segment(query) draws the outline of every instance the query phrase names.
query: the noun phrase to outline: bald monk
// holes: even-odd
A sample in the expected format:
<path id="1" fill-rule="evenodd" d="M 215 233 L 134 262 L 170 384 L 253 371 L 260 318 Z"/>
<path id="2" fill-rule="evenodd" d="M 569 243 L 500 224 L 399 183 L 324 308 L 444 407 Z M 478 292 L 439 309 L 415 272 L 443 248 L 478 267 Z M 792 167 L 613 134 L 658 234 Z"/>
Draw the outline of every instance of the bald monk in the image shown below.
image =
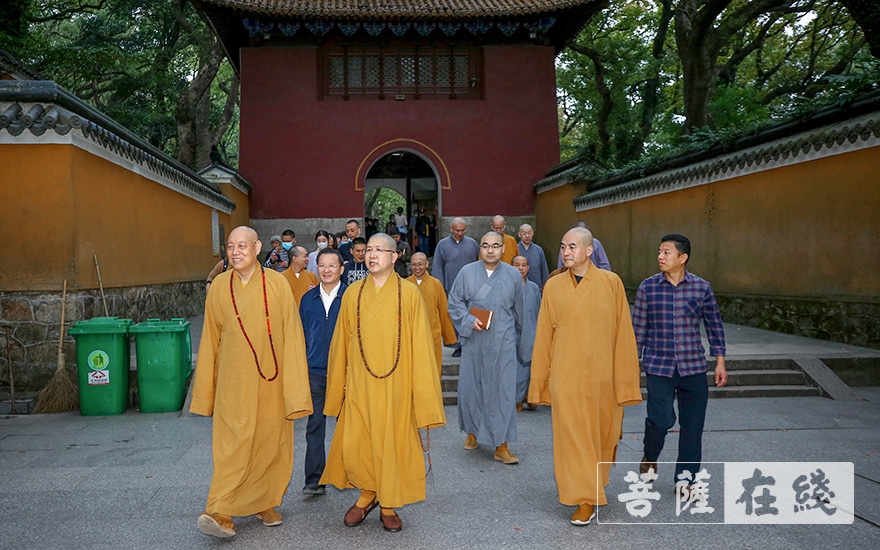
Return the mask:
<path id="1" fill-rule="evenodd" d="M 197 526 L 202 533 L 220 538 L 235 536 L 232 516 L 256 515 L 267 526 L 281 525 L 282 517 L 274 508 L 280 505 L 292 473 L 293 459 L 293 420 L 310 414 L 312 410 L 302 325 L 288 284 L 283 275 L 259 265 L 257 258 L 262 246 L 255 231 L 248 227 L 238 227 L 229 234 L 226 251 L 233 269 L 217 275 L 207 294 L 204 323 L 193 384 L 190 412 L 214 418 L 212 432 L 213 473 L 205 512 L 198 517 Z"/>
<path id="2" fill-rule="evenodd" d="M 538 315 L 541 301 L 541 289 L 536 283 L 527 277 L 531 271 L 529 260 L 526 256 L 518 255 L 513 258 L 512 265 L 521 273 L 523 284 L 522 300 L 523 304 L 523 313 L 522 326 L 517 338 L 518 354 L 517 352 L 518 361 L 516 391 L 516 412 L 521 412 L 526 398 L 530 379 L 531 361 Z M 534 404 L 526 403 L 529 409 L 533 410 L 536 408 Z"/>
<path id="3" fill-rule="evenodd" d="M 420 251 L 412 255 L 411 264 L 413 274 L 407 280 L 417 285 L 426 305 L 432 332 L 437 365 L 442 376 L 442 348 L 444 344 L 449 345 L 457 343 L 457 339 L 452 321 L 448 312 L 448 303 L 446 293 L 440 281 L 428 274 L 429 261 L 426 255 Z"/>
<path id="4" fill-rule="evenodd" d="M 567 271 L 548 280 L 544 287 L 532 359 L 528 402 L 550 405 L 553 430 L 554 467 L 560 503 L 577 507 L 570 520 L 573 525 L 587 525 L 595 515 L 595 506 L 607 504 L 604 488 L 609 482 L 610 465 L 597 463 L 615 461 L 618 443 L 622 435 L 623 406 L 641 403 L 639 363 L 628 301 L 620 278 L 612 272 L 597 268 L 590 260 L 592 249 L 592 234 L 585 228 L 574 228 L 566 233 L 562 240 L 561 252 Z"/>
<path id="5" fill-rule="evenodd" d="M 512 236 L 505 233 L 506 227 L 506 221 L 504 217 L 499 215 L 493 217 L 491 224 L 491 230 L 503 236 L 504 251 L 501 257 L 501 263 L 512 264 L 513 259 L 518 253 L 518 246 L 515 238 Z"/>
<path id="6" fill-rule="evenodd" d="M 306 269 L 308 265 L 308 252 L 303 246 L 295 245 L 289 250 L 289 268 L 283 271 L 282 275 L 287 279 L 296 302 L 296 308 L 300 304 L 303 296 L 307 291 L 317 286 L 319 281 L 316 274 Z"/>
<path id="7" fill-rule="evenodd" d="M 380 506 L 380 519 L 386 531 L 395 532 L 402 530 L 402 520 L 393 509 L 426 499 L 426 473 L 418 428 L 438 427 L 446 423 L 430 325 L 424 302 L 416 286 L 400 278 L 392 269 L 397 259 L 396 243 L 388 234 L 378 233 L 370 238 L 366 250 L 367 277 L 352 284 L 345 292 L 330 348 L 326 398 L 324 414 L 338 418 L 321 484 L 331 484 L 341 489 L 358 488 L 361 496 L 345 515 L 344 526 L 357 527 L 375 507 Z"/>

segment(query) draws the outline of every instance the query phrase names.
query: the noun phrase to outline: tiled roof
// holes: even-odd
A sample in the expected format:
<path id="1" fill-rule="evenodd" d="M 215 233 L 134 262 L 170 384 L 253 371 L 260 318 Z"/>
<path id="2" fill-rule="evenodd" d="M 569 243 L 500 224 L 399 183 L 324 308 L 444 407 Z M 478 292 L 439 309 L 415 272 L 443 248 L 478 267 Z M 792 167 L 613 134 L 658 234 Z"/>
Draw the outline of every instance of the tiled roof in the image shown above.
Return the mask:
<path id="1" fill-rule="evenodd" d="M 347 19 L 424 18 L 433 19 L 505 17 L 552 12 L 595 2 L 600 0 L 201 0 L 205 4 L 211 4 L 257 15 L 272 16 Z"/>
<path id="2" fill-rule="evenodd" d="M 702 151 L 671 158 L 649 170 L 637 169 L 589 182 L 588 192 L 574 200 L 576 211 L 582 211 L 620 203 L 706 184 L 851 151 L 880 146 L 880 94 L 876 92 L 839 106 L 822 109 L 806 119 L 783 123 L 758 133 L 741 138 L 729 147 L 719 146 Z M 535 188 L 538 192 L 556 187 L 556 177 L 550 176 L 536 183 Z M 578 177 L 571 176 L 563 183 L 573 183 Z"/>
<path id="3" fill-rule="evenodd" d="M 235 209 L 235 203 L 221 194 L 217 188 L 188 168 L 51 81 L 20 81 L 0 81 L 0 130 L 14 137 L 31 135 L 36 136 L 52 133 L 62 136 L 75 132 L 84 139 L 112 155 L 124 158 L 127 163 L 134 163 L 170 182 L 179 191 L 217 208 L 229 211 Z"/>
<path id="4" fill-rule="evenodd" d="M 16 58 L 4 50 L 0 49 L 0 73 L 5 73 L 19 80 L 42 80 L 45 78 L 42 75 L 22 63 Z"/>

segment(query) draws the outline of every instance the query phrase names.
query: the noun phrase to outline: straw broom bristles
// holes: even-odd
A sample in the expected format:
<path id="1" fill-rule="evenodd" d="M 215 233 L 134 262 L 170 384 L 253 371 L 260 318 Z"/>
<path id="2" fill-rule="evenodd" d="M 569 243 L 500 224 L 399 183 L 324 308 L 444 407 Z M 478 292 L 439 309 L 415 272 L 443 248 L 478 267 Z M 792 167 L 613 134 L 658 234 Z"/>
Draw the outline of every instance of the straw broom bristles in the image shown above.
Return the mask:
<path id="1" fill-rule="evenodd" d="M 61 320 L 58 353 L 58 361 L 56 371 L 45 387 L 40 391 L 37 397 L 37 404 L 33 413 L 50 413 L 71 411 L 77 409 L 79 405 L 78 387 L 71 372 L 66 369 L 64 356 L 62 350 L 64 331 L 65 307 L 66 301 L 66 279 L 63 288 Z"/>

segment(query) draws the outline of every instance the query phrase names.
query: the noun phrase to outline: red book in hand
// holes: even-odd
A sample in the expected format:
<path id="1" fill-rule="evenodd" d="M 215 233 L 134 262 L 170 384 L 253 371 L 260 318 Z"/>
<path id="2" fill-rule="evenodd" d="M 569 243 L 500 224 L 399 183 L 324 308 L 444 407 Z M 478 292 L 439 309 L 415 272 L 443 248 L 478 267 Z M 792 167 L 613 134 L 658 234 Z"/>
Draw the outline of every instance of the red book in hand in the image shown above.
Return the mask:
<path id="1" fill-rule="evenodd" d="M 493 311 L 474 307 L 470 308 L 470 314 L 474 316 L 481 321 L 484 330 L 489 330 L 491 323 L 494 313 Z"/>

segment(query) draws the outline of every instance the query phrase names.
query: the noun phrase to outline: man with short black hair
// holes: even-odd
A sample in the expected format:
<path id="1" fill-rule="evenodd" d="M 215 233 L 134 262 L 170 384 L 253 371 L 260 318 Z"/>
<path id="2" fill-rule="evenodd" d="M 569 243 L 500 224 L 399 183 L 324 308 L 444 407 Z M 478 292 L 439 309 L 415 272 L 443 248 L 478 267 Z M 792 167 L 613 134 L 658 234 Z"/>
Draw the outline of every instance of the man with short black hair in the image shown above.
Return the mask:
<path id="1" fill-rule="evenodd" d="M 645 422 L 644 454 L 640 467 L 640 472 L 657 471 L 657 461 L 663 448 L 667 432 L 674 426 L 676 419 L 673 403 L 677 398 L 680 429 L 678 454 L 674 477 L 677 488 L 690 486 L 684 472 L 689 472 L 692 480 L 699 470 L 702 457 L 702 435 L 708 399 L 706 375 L 708 368 L 700 332 L 700 322 L 705 325 L 711 353 L 716 359 L 714 374 L 716 387 L 725 386 L 728 378 L 725 366 L 725 339 L 719 308 L 709 283 L 687 270 L 691 247 L 688 239 L 679 233 L 662 236 L 658 256 L 659 273 L 644 280 L 638 288 L 633 313 L 633 324 L 647 382 L 647 414 Z"/>
<path id="2" fill-rule="evenodd" d="M 342 255 L 345 262 L 351 261 L 352 259 L 351 246 L 354 239 L 361 236 L 361 230 L 358 220 L 350 219 L 345 226 L 345 235 L 349 241 L 340 243 L 337 248 Z"/>
<path id="3" fill-rule="evenodd" d="M 362 237 L 355 237 L 351 242 L 351 253 L 352 259 L 344 264 L 344 270 L 343 279 L 348 286 L 355 282 L 364 278 L 369 274 L 365 261 L 365 250 L 367 246 L 367 241 Z"/>
<path id="4" fill-rule="evenodd" d="M 316 258 L 317 267 L 320 278 L 320 285 L 306 292 L 299 307 L 305 337 L 311 393 L 314 413 L 309 416 L 306 430 L 305 483 L 302 493 L 311 496 L 317 496 L 326 494 L 326 486 L 318 484 L 326 465 L 325 446 L 326 418 L 324 411 L 329 350 L 341 304 L 342 297 L 348 285 L 341 281 L 343 271 L 342 258 L 337 250 L 330 248 L 320 249 Z"/>

